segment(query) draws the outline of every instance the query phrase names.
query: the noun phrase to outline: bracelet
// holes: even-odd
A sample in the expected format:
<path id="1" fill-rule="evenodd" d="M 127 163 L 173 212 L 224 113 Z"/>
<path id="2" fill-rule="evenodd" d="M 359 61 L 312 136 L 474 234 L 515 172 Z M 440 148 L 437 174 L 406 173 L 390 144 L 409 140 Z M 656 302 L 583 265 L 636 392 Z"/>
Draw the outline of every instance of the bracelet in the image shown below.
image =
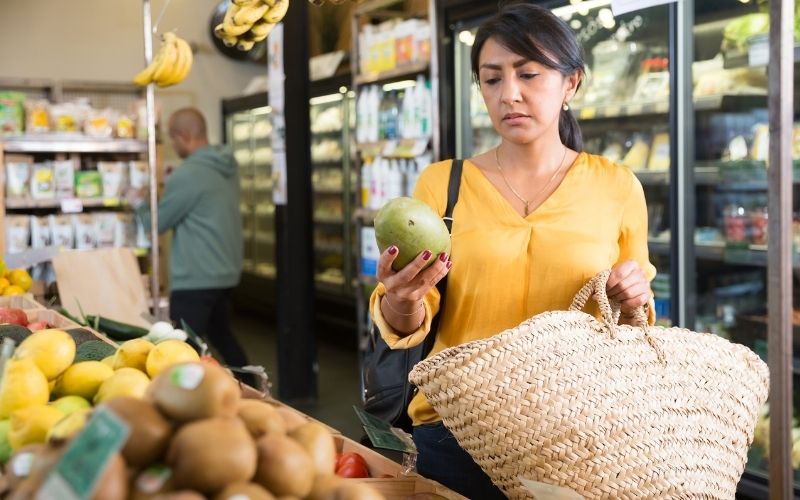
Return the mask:
<path id="1" fill-rule="evenodd" d="M 388 299 L 388 295 L 384 295 L 383 300 L 387 305 L 392 312 L 398 315 L 409 317 L 414 316 L 420 311 L 424 308 L 424 301 L 420 301 L 420 305 L 418 309 L 411 313 L 403 313 L 396 310 L 391 304 Z"/>

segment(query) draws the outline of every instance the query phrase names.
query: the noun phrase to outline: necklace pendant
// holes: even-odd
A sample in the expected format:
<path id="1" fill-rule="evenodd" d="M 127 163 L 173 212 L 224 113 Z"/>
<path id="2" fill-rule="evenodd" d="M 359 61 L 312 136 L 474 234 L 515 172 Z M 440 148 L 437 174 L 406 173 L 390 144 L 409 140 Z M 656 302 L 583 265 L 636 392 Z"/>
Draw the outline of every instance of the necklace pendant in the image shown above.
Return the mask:
<path id="1" fill-rule="evenodd" d="M 530 214 L 530 204 L 529 202 L 525 204 L 525 206 L 524 213 L 526 217 Z"/>

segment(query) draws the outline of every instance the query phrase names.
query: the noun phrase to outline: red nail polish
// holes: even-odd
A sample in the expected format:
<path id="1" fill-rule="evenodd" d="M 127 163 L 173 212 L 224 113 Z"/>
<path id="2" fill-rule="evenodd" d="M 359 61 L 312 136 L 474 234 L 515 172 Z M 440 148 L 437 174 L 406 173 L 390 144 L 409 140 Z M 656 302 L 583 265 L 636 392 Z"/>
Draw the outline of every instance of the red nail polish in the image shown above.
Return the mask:
<path id="1" fill-rule="evenodd" d="M 446 264 L 446 268 L 449 269 L 451 268 L 453 263 L 451 262 L 453 261 L 448 261 Z"/>
<path id="2" fill-rule="evenodd" d="M 442 262 L 446 262 L 447 260 L 447 254 L 445 253 L 441 253 L 439 256 L 439 260 Z"/>
<path id="3" fill-rule="evenodd" d="M 432 255 L 431 251 L 425 250 L 422 255 L 423 260 L 427 261 L 428 260 L 429 260 Z"/>
<path id="4" fill-rule="evenodd" d="M 388 253 L 391 255 L 395 255 L 396 254 L 398 250 L 396 246 L 392 246 L 388 249 Z"/>

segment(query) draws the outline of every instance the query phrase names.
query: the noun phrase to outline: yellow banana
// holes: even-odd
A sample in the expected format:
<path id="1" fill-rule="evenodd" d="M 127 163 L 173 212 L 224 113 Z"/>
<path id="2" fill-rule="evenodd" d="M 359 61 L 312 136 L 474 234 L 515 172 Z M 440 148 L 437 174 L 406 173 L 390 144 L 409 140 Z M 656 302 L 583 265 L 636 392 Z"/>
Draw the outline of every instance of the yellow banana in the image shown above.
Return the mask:
<path id="1" fill-rule="evenodd" d="M 244 25 L 251 26 L 265 14 L 270 7 L 265 4 L 258 3 L 252 5 L 242 6 L 234 16 L 233 19 L 234 24 L 238 26 Z"/>
<path id="2" fill-rule="evenodd" d="M 221 37 L 221 39 L 226 47 L 234 47 L 237 43 L 238 41 L 238 37 L 232 36 L 230 36 L 226 34 L 225 36 Z"/>
<path id="3" fill-rule="evenodd" d="M 258 0 L 233 0 L 232 3 L 233 4 L 238 6 L 242 6 L 251 4 Z"/>
<path id="4" fill-rule="evenodd" d="M 226 34 L 224 30 L 224 27 L 222 23 L 219 23 L 214 29 L 214 33 L 216 37 L 222 39 Z"/>
<path id="5" fill-rule="evenodd" d="M 289 6 L 289 0 L 276 0 L 274 5 L 264 14 L 263 19 L 267 22 L 272 24 L 276 24 L 280 22 L 285 16 Z"/>
<path id="6" fill-rule="evenodd" d="M 175 68 L 177 61 L 177 48 L 175 44 L 176 34 L 169 32 L 164 35 L 160 52 L 164 52 L 164 56 L 161 58 L 161 62 L 156 68 L 153 74 L 153 81 L 160 83 L 168 80 Z"/>
<path id="7" fill-rule="evenodd" d="M 248 51 L 252 49 L 255 43 L 254 41 L 250 40 L 239 40 L 236 46 L 238 50 L 244 51 Z"/>
<path id="8" fill-rule="evenodd" d="M 270 7 L 273 7 L 276 1 L 277 0 L 261 0 Z"/>
<path id="9" fill-rule="evenodd" d="M 238 25 L 234 23 L 234 17 L 241 7 L 238 6 L 232 3 L 227 10 L 222 24 L 225 34 L 232 37 L 239 37 L 250 29 L 251 25 Z"/>
<path id="10" fill-rule="evenodd" d="M 257 42 L 265 39 L 276 25 L 263 21 L 259 21 L 253 25 L 249 32 L 252 36 L 252 39 Z"/>
<path id="11" fill-rule="evenodd" d="M 177 77 L 183 70 L 186 61 L 184 56 L 177 44 L 177 40 L 173 41 L 175 55 L 174 62 L 171 68 L 164 72 L 163 77 L 155 82 L 159 87 L 166 87 L 178 82 L 177 81 Z"/>
<path id="12" fill-rule="evenodd" d="M 168 54 L 166 48 L 167 43 L 164 42 L 147 67 L 135 75 L 133 80 L 136 85 L 145 86 L 155 81 L 156 79 L 155 75 L 163 66 L 166 58 Z M 167 35 L 174 36 L 171 32 L 165 35 L 165 39 Z"/>
<path id="13" fill-rule="evenodd" d="M 184 40 L 178 37 L 176 37 L 175 43 L 178 56 L 176 65 L 174 70 L 169 76 L 167 80 L 163 82 L 158 82 L 160 87 L 165 87 L 177 84 L 183 81 L 186 77 L 191 69 L 193 61 L 193 54 L 190 45 Z"/>

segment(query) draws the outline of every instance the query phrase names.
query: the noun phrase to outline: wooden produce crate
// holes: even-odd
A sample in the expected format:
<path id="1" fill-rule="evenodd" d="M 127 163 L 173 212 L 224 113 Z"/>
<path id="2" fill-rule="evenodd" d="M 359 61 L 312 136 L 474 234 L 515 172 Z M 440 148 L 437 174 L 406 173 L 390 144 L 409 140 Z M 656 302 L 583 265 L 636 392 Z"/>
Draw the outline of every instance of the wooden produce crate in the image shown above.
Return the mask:
<path id="1" fill-rule="evenodd" d="M 394 478 L 349 479 L 346 481 L 356 481 L 369 485 L 384 496 L 386 500 L 407 500 L 411 495 L 422 494 L 435 494 L 451 500 L 467 500 L 465 497 L 445 487 L 439 483 L 416 475 L 402 477 Z"/>
<path id="2" fill-rule="evenodd" d="M 362 456 L 367 463 L 371 478 L 379 478 L 382 476 L 390 476 L 393 478 L 402 477 L 404 470 L 402 465 L 359 443 L 342 435 L 334 436 L 336 445 L 337 453 L 342 453 L 355 452 Z"/>
<path id="3" fill-rule="evenodd" d="M 28 323 L 45 320 L 53 328 L 61 329 L 82 328 L 81 326 L 55 311 L 42 308 L 40 309 L 31 309 L 25 310 L 28 317 Z"/>
<path id="4" fill-rule="evenodd" d="M 0 297 L 0 307 L 5 308 L 11 308 L 28 310 L 45 309 L 43 305 L 35 300 L 32 294 L 23 294 L 25 295 L 11 296 L 6 296 Z"/>

